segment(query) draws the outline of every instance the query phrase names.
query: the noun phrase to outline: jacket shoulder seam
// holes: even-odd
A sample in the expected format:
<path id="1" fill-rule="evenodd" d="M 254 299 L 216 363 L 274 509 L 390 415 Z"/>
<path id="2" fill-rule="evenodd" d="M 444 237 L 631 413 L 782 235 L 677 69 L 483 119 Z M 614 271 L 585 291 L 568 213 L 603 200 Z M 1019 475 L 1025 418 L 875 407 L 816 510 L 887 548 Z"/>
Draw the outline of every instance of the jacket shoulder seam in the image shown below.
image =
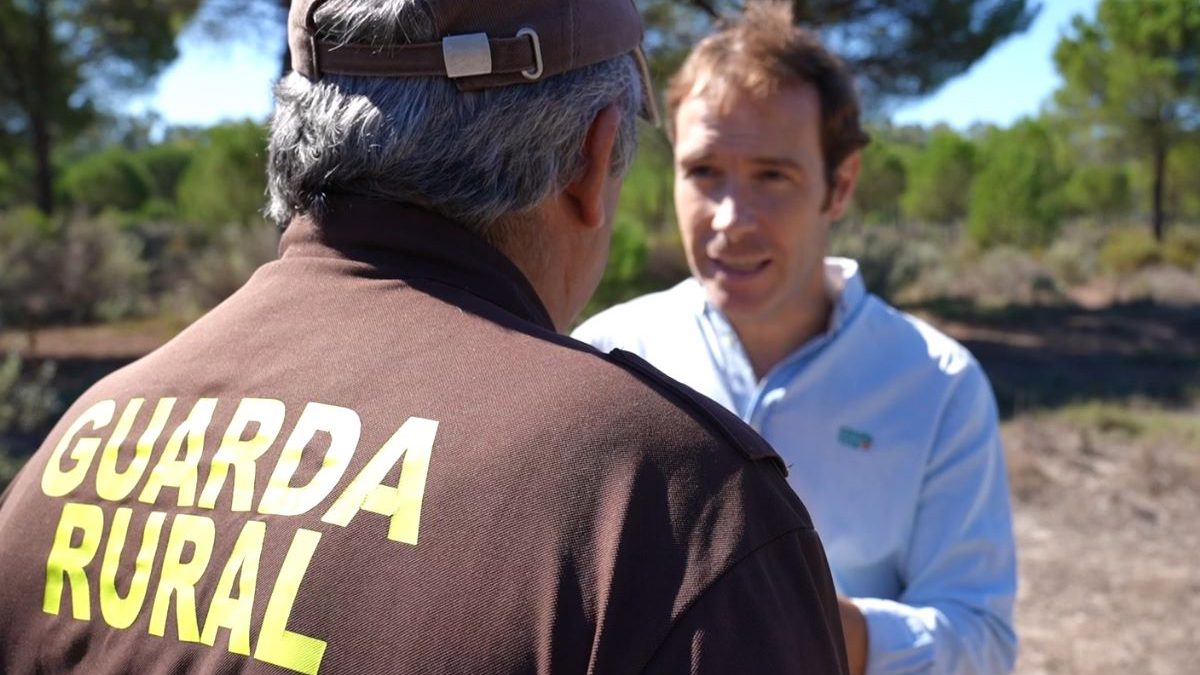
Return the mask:
<path id="1" fill-rule="evenodd" d="M 771 460 L 785 477 L 787 472 L 785 463 L 768 444 L 748 430 L 734 429 L 713 407 L 720 404 L 703 399 L 701 395 L 665 375 L 648 362 L 633 353 L 620 349 L 614 349 L 606 356 L 609 361 L 640 378 L 649 381 L 661 389 L 664 397 L 690 412 L 722 440 L 750 461 Z"/>

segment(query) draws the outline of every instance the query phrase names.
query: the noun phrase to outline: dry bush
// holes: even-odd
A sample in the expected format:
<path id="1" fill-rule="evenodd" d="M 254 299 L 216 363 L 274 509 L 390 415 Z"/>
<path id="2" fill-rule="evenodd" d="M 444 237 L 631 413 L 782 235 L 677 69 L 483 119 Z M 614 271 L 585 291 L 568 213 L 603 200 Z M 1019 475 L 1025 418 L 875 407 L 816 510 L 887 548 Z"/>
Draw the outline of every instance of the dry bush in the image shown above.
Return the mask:
<path id="1" fill-rule="evenodd" d="M 55 220 L 32 216 L 24 211 L 0 215 L 0 286 L 4 291 L 0 298 L 0 317 L 24 326 L 93 321 L 108 321 L 144 313 L 152 308 L 148 293 L 149 266 L 143 258 L 143 244 L 137 236 L 128 231 L 113 217 L 86 218 L 76 214 Z"/>
<path id="2" fill-rule="evenodd" d="M 886 299 L 894 300 L 902 296 L 922 275 L 924 271 L 939 264 L 942 250 L 949 245 L 945 229 L 929 226 L 909 225 L 902 227 L 851 224 L 847 223 L 835 229 L 831 245 L 831 254 L 858 260 L 867 290 Z"/>
<path id="3" fill-rule="evenodd" d="M 910 293 L 905 298 L 908 302 L 937 299 L 967 299 L 984 306 L 1001 306 L 1015 304 L 1057 304 L 1065 301 L 1066 295 L 1063 287 L 1052 269 L 1029 252 L 1015 247 L 1000 246 L 979 253 L 965 245 L 954 254 L 940 258 L 941 264 L 926 268 Z"/>
<path id="4" fill-rule="evenodd" d="M 35 370 L 24 369 L 22 360 L 16 353 L 10 353 L 0 363 L 0 492 L 5 487 L 22 465 L 26 457 L 34 451 L 38 440 L 32 436 L 61 412 L 61 400 L 53 384 L 56 369 L 53 362 L 45 362 Z"/>
<path id="5" fill-rule="evenodd" d="M 265 221 L 251 227 L 226 227 L 221 229 L 202 247 L 175 252 L 186 257 L 182 262 L 179 277 L 173 280 L 171 290 L 166 293 L 164 303 L 170 310 L 189 315 L 197 315 L 217 305 L 243 285 L 259 266 L 277 257 L 280 234 L 279 230 Z"/>
<path id="6" fill-rule="evenodd" d="M 1151 235 L 1142 228 L 1122 228 L 1113 230 L 1108 234 L 1099 253 L 1099 261 L 1104 268 L 1119 275 L 1127 275 L 1149 266 L 1159 263 L 1162 259 L 1161 251 Z"/>
<path id="7" fill-rule="evenodd" d="M 143 244 L 136 236 L 120 228 L 109 217 L 90 219 L 77 218 L 68 223 L 62 243 L 59 283 L 65 318 L 77 321 L 109 321 L 145 314 L 153 308 L 147 293 L 150 266 L 143 257 Z"/>
<path id="8" fill-rule="evenodd" d="M 1161 246 L 1142 228 L 1125 227 L 1105 229 L 1078 221 L 1065 228 L 1050 246 L 1042 251 L 1005 246 L 981 249 L 969 240 L 951 241 L 943 231 L 907 225 L 902 231 L 889 228 L 852 228 L 836 237 L 833 250 L 863 259 L 869 288 L 873 283 L 901 302 L 916 304 L 942 299 L 966 300 L 984 306 L 1064 304 L 1099 295 L 1103 302 L 1151 302 L 1179 306 L 1200 304 L 1200 229 L 1176 227 Z M 872 269 L 883 271 L 883 280 L 871 278 Z M 902 283 L 888 283 L 897 277 Z"/>
<path id="9" fill-rule="evenodd" d="M 1159 264 L 1141 269 L 1122 279 L 1117 287 L 1116 300 L 1120 302 L 1150 301 L 1159 304 L 1182 306 L 1200 305 L 1200 274 L 1164 264 Z"/>
<path id="10" fill-rule="evenodd" d="M 1044 253 L 1043 261 L 1064 287 L 1069 287 L 1082 285 L 1098 277 L 1101 273 L 1099 253 L 1107 235 L 1104 230 L 1088 225 L 1077 223 L 1063 229 L 1060 234 Z"/>
<path id="11" fill-rule="evenodd" d="M 1165 262 L 1185 270 L 1196 270 L 1200 265 L 1200 228 L 1193 227 L 1189 228 L 1177 228 L 1168 233 L 1162 245 L 1162 257 Z"/>

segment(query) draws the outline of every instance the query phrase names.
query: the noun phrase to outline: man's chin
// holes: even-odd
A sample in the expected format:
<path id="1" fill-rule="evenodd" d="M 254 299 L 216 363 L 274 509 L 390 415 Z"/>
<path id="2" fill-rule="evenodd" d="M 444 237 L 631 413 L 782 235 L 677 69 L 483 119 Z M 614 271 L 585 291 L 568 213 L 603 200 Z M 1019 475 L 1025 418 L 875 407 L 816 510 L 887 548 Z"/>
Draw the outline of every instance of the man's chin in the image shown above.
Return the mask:
<path id="1" fill-rule="evenodd" d="M 733 288 L 712 279 L 704 281 L 704 286 L 710 301 L 713 305 L 731 320 L 755 316 L 761 313 L 766 304 L 766 300 L 761 293 L 752 293 L 745 290 Z"/>

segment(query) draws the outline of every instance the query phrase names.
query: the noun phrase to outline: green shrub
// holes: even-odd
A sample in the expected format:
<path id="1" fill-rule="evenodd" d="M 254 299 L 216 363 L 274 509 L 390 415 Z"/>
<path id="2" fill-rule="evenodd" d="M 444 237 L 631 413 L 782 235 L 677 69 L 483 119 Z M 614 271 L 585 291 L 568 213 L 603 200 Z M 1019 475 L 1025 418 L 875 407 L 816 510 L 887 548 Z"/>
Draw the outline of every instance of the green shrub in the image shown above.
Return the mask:
<path id="1" fill-rule="evenodd" d="M 1158 263 L 1162 260 L 1162 253 L 1150 233 L 1140 228 L 1125 228 L 1111 231 L 1099 252 L 1099 263 L 1106 269 L 1121 275 L 1129 274 Z"/>
<path id="2" fill-rule="evenodd" d="M 644 274 L 651 247 L 648 235 L 641 223 L 620 212 L 614 224 L 609 256 L 604 274 L 584 313 L 587 316 L 613 305 L 633 298 L 653 289 L 646 279 Z"/>
<path id="3" fill-rule="evenodd" d="M 1054 237 L 1061 215 L 1059 192 L 1063 177 L 1055 164 L 1054 146 L 1046 126 L 1038 121 L 1024 120 L 1007 129 L 995 130 L 985 140 L 981 161 L 982 167 L 973 184 L 969 205 L 968 232 L 977 243 L 985 247 L 1003 244 L 1028 248 L 1047 245 Z"/>
<path id="4" fill-rule="evenodd" d="M 264 128 L 258 124 L 248 121 L 210 128 L 180 178 L 177 190 L 180 212 L 183 217 L 196 222 L 216 226 L 234 223 L 247 227 L 261 223 L 261 211 L 265 205 L 266 173 L 266 137 Z"/>
<path id="5" fill-rule="evenodd" d="M 11 204 L 16 190 L 16 178 L 15 173 L 9 163 L 0 159 L 0 206 Z"/>
<path id="6" fill-rule="evenodd" d="M 103 151 L 84 156 L 64 168 L 60 181 L 62 191 L 71 203 L 82 207 L 93 213 L 109 208 L 125 211 L 136 211 L 154 194 L 154 182 L 150 172 L 137 156 L 121 148 L 111 148 Z"/>
<path id="7" fill-rule="evenodd" d="M 853 197 L 854 215 L 862 221 L 872 223 L 896 223 L 900 218 L 900 197 L 905 191 L 908 181 L 907 170 L 902 156 L 897 147 L 878 134 L 862 152 L 862 162 L 858 182 Z"/>
<path id="8" fill-rule="evenodd" d="M 154 197 L 147 201 L 132 221 L 131 226 L 136 227 L 149 220 L 165 220 L 174 218 L 177 213 L 177 208 L 173 202 L 159 197 Z"/>
<path id="9" fill-rule="evenodd" d="M 656 233 L 674 229 L 676 225 L 673 195 L 673 161 L 670 147 L 661 134 L 643 131 L 637 155 L 625 179 L 618 208 L 618 220 L 623 218 L 630 223 L 636 223 L 649 232 Z"/>
<path id="10" fill-rule="evenodd" d="M 1200 263 L 1200 229 L 1175 228 L 1168 232 L 1162 247 L 1162 257 L 1164 262 L 1188 270 L 1195 269 Z"/>
<path id="11" fill-rule="evenodd" d="M 33 179 L 36 174 L 28 152 L 23 148 L 11 147 L 4 145 L 5 140 L 0 133 L 0 209 L 9 209 L 33 202 Z"/>
<path id="12" fill-rule="evenodd" d="M 610 241 L 610 251 L 604 274 L 597 289 L 582 314 L 582 319 L 613 305 L 661 287 L 662 283 L 654 268 L 654 254 L 660 245 L 678 249 L 673 194 L 673 161 L 670 147 L 665 138 L 655 130 L 642 129 L 638 153 L 625 179 Z"/>
<path id="13" fill-rule="evenodd" d="M 902 200 L 903 210 L 910 218 L 940 224 L 949 224 L 958 221 L 966 215 L 972 183 L 976 169 L 976 149 L 974 143 L 950 130 L 939 130 L 932 135 L 928 146 L 922 151 L 915 154 L 910 162 L 907 187 Z"/>
<path id="14" fill-rule="evenodd" d="M 167 203 L 174 204 L 179 184 L 194 156 L 196 150 L 177 143 L 156 145 L 138 152 L 137 156 L 147 169 L 152 179 L 154 197 Z"/>
<path id="15" fill-rule="evenodd" d="M 37 238 L 50 237 L 56 232 L 58 223 L 32 205 L 26 205 L 0 213 L 0 245 L 0 253 L 3 253 L 5 249 L 12 246 L 19 240 L 30 237 Z"/>
<path id="16" fill-rule="evenodd" d="M 1116 218 L 1128 215 L 1133 203 L 1132 184 L 1129 171 L 1126 167 L 1086 164 L 1075 169 L 1063 188 L 1063 198 L 1064 212 L 1071 215 L 1096 217 L 1100 222 L 1108 222 Z"/>
<path id="17" fill-rule="evenodd" d="M 1181 219 L 1195 221 L 1200 219 L 1200 176 L 1197 172 L 1197 168 L 1200 164 L 1200 143 L 1192 141 L 1174 144 L 1167 160 L 1167 174 L 1165 178 L 1165 200 L 1167 210 L 1177 222 Z M 1151 190 L 1152 176 L 1144 175 L 1147 191 Z M 1143 168 L 1143 174 L 1149 174 L 1149 171 Z"/>

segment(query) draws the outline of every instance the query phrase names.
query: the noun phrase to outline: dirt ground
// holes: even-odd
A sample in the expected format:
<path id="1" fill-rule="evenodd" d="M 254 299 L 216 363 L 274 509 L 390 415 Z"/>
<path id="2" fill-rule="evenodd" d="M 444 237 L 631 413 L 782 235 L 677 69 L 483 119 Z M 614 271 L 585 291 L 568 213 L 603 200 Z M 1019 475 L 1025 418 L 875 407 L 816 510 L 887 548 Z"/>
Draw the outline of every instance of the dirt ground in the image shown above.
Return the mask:
<path id="1" fill-rule="evenodd" d="M 968 346 L 992 378 L 1004 420 L 1002 430 L 1009 462 L 1020 567 L 1020 592 L 1016 617 L 1022 648 L 1017 671 L 1023 675 L 1189 675 L 1200 672 L 1200 307 L 1113 306 L 1089 309 L 1078 306 L 1012 308 L 988 311 L 957 304 L 932 304 L 915 309 Z M 96 378 L 163 343 L 178 326 L 166 321 L 129 326 L 41 331 L 34 361 L 50 357 L 59 363 L 59 385 L 67 397 L 77 395 Z M 0 333 L 0 348 L 22 348 L 24 336 Z"/>
<path id="2" fill-rule="evenodd" d="M 1183 675 L 1200 672 L 1200 422 L 1200 408 L 1138 428 L 1137 420 L 1155 417 L 1152 412 L 1113 415 L 1116 421 L 1108 430 L 1088 424 L 1056 417 L 1022 416 L 1005 423 L 1003 430 L 1012 483 L 1020 572 L 1017 624 L 1021 645 L 1018 672 L 1027 675 L 1058 674 Z"/>

